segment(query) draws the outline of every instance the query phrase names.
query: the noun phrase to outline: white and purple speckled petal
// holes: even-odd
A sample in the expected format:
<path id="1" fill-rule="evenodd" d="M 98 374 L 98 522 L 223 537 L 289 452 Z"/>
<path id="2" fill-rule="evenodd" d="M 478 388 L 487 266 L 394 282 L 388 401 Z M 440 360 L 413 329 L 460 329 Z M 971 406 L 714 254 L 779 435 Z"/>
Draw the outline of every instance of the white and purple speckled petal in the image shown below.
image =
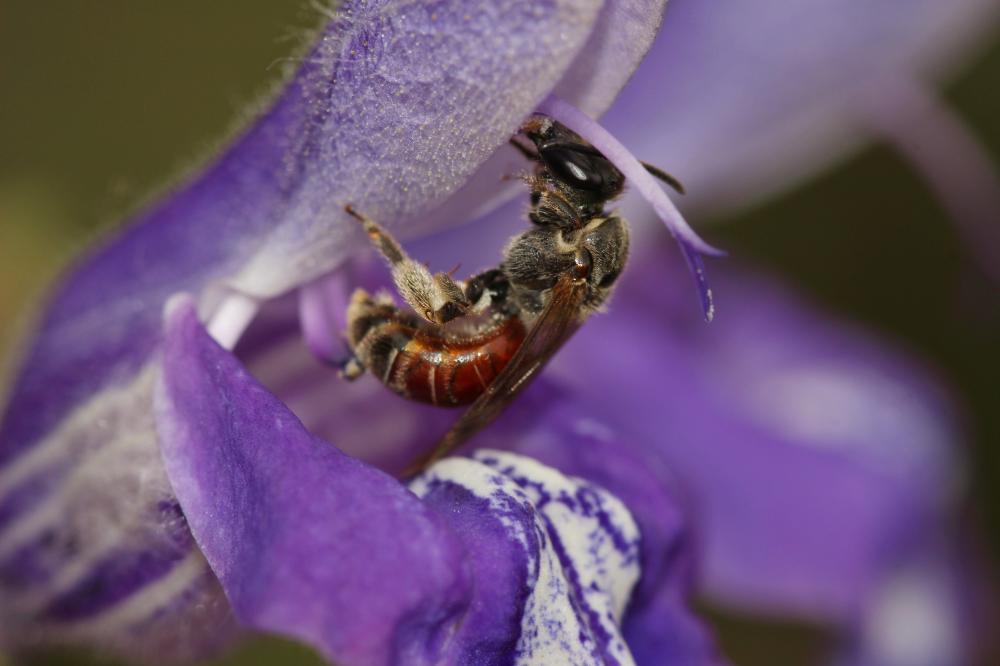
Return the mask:
<path id="1" fill-rule="evenodd" d="M 641 534 L 640 557 L 643 571 L 624 618 L 623 631 L 634 658 L 640 666 L 667 664 L 725 664 L 704 621 L 692 611 L 690 602 L 700 553 L 696 527 L 689 524 L 690 505 L 682 491 L 683 486 L 644 441 L 629 437 L 615 420 L 606 420 L 558 384 L 543 379 L 525 391 L 524 403 L 513 406 L 505 418 L 477 438 L 479 446 L 509 449 L 602 487 L 622 501 L 636 520 Z"/>
<path id="2" fill-rule="evenodd" d="M 625 506 L 609 493 L 585 481 L 567 478 L 557 471 L 525 457 L 496 451 L 479 451 L 472 460 L 455 458 L 442 461 L 409 484 L 412 489 L 433 507 L 437 494 L 450 485 L 459 486 L 490 507 L 486 513 L 504 523 L 509 538 L 520 544 L 526 555 L 528 597 L 524 601 L 513 663 L 521 665 L 565 664 L 569 665 L 614 664 L 625 666 L 634 663 L 619 628 L 627 603 L 640 572 L 638 527 Z M 512 514 L 510 503 L 529 510 Z"/>

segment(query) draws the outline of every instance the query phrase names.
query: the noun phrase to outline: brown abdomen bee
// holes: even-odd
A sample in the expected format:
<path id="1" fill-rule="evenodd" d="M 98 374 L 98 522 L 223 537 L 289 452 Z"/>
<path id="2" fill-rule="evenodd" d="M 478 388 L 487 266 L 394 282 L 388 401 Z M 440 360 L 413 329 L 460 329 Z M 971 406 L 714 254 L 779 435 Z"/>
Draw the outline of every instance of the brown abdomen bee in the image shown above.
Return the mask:
<path id="1" fill-rule="evenodd" d="M 439 458 L 494 419 L 592 312 L 598 310 L 608 297 L 625 264 L 629 246 L 628 228 L 624 220 L 603 207 L 623 192 L 625 177 L 611 162 L 572 131 L 548 117 L 533 116 L 510 142 L 535 165 L 532 173 L 522 177 L 531 189 L 530 229 L 512 239 L 499 266 L 459 283 L 446 273 L 431 274 L 426 267 L 408 257 L 399 244 L 375 222 L 348 207 L 348 212 L 361 221 L 370 239 L 389 264 L 396 289 L 414 312 L 398 310 L 389 294 L 370 295 L 361 288 L 355 292 L 348 310 L 347 340 L 353 356 L 345 365 L 343 375 L 352 380 L 367 370 L 395 392 L 407 398 L 445 406 L 472 405 L 432 451 L 415 465 L 414 471 Z"/>
<path id="2" fill-rule="evenodd" d="M 526 328 L 520 317 L 512 316 L 490 322 L 465 334 L 447 332 L 438 327 L 430 326 L 414 315 L 400 312 L 390 298 L 383 294 L 372 297 L 361 289 L 354 293 L 348 313 L 349 326 L 348 339 L 357 360 L 355 365 L 349 365 L 344 375 L 353 378 L 367 369 L 393 391 L 407 398 L 442 406 L 457 406 L 469 404 L 476 400 L 505 368 L 524 340 Z"/>

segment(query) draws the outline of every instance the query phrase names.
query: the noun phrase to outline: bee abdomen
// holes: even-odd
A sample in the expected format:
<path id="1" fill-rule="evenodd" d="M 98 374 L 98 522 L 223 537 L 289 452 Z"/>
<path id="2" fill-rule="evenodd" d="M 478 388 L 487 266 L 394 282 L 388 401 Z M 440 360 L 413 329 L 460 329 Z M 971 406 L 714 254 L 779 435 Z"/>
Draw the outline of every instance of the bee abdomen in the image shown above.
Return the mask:
<path id="1" fill-rule="evenodd" d="M 457 406 L 469 404 L 479 397 L 508 363 L 523 341 L 527 330 L 519 317 L 513 316 L 482 332 L 465 337 L 446 337 L 435 332 L 407 326 L 397 321 L 384 322 L 369 330 L 358 350 L 362 361 L 373 375 L 395 392 L 407 398 L 442 406 Z"/>
<path id="2" fill-rule="evenodd" d="M 508 363 L 523 341 L 526 329 L 519 317 L 510 317 L 501 324 L 480 335 L 467 339 L 446 339 L 438 336 L 420 335 L 414 338 L 397 358 L 395 373 L 398 386 L 391 387 L 398 391 L 404 389 L 408 397 L 438 405 L 455 406 L 469 404 L 479 397 Z"/>

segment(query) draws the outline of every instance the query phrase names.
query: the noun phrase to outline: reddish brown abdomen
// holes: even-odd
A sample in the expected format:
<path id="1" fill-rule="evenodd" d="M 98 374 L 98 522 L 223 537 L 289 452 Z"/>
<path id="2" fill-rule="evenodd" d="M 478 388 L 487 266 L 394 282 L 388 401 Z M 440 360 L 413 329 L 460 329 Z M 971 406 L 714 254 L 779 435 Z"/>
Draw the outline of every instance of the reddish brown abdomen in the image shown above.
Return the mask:
<path id="1" fill-rule="evenodd" d="M 467 338 L 448 338 L 422 331 L 418 332 L 395 357 L 387 383 L 392 389 L 412 399 L 443 406 L 459 406 L 473 402 L 506 366 L 524 340 L 526 330 L 521 318 L 514 316 L 478 335 Z"/>

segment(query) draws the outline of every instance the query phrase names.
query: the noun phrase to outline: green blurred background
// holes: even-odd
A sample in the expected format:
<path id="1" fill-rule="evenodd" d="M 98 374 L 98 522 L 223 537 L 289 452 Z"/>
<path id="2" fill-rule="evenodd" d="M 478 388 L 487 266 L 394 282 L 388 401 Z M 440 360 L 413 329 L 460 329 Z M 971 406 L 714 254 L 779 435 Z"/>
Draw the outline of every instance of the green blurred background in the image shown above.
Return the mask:
<path id="1" fill-rule="evenodd" d="M 245 109 L 279 78 L 283 59 L 294 53 L 306 29 L 317 24 L 319 13 L 305 1 L 225 0 L 158 3 L 123 0 L 37 2 L 4 0 L 0 5 L 0 313 L 0 358 L 9 363 L 32 308 L 59 269 L 95 235 L 114 228 L 127 214 L 206 155 L 245 116 Z M 787 278 L 820 304 L 894 338 L 932 363 L 953 387 L 966 412 L 972 456 L 972 491 L 963 519 L 981 531 L 991 553 L 1000 545 L 1000 507 L 997 484 L 1000 479 L 1000 313 L 996 289 L 966 257 L 950 221 L 910 168 L 890 150 L 876 146 L 795 192 L 734 217 L 712 221 L 711 239 L 738 257 L 754 261 Z M 743 619 L 712 612 L 726 651 L 737 663 L 811 664 L 828 642 L 819 630 Z M 956 107 L 994 158 L 1000 162 L 1000 48 L 999 41 L 944 91 L 948 101 Z M 259 641 L 226 658 L 225 664 L 319 664 L 306 650 L 280 642 Z M 46 656 L 44 663 L 81 664 L 80 655 Z"/>

